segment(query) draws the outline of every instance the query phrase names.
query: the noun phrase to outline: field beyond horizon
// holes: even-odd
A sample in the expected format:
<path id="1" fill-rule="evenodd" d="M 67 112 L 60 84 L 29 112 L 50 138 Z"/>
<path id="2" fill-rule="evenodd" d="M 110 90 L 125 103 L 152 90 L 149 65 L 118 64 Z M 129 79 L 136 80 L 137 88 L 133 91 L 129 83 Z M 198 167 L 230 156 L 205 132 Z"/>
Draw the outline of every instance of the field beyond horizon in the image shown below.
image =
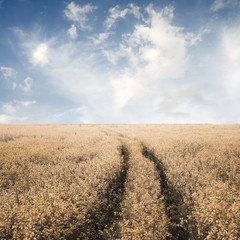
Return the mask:
<path id="1" fill-rule="evenodd" d="M 193 125 L 143 124 L 139 125 L 121 124 L 97 125 L 84 124 L 60 125 L 0 125 L 0 239 L 184 239 L 192 239 L 196 240 L 209 239 L 240 239 L 240 125 Z"/>

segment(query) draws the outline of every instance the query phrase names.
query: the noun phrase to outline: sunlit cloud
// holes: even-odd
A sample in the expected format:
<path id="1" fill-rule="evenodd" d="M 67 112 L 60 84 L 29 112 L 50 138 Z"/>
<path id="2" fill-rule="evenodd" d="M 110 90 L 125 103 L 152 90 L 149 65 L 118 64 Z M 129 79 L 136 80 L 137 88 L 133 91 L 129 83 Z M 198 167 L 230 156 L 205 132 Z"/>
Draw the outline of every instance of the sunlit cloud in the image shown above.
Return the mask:
<path id="1" fill-rule="evenodd" d="M 223 77 L 224 81 L 224 85 L 227 91 L 229 92 L 230 96 L 235 98 L 237 97 L 240 101 L 240 46 L 240 35 L 239 20 L 231 27 L 225 27 L 222 33 L 221 38 L 221 46 L 223 55 L 225 56 Z"/>
<path id="2" fill-rule="evenodd" d="M 31 63 L 36 66 L 37 65 L 43 66 L 44 65 L 48 63 L 48 45 L 46 43 L 42 43 L 40 44 L 36 47 L 32 53 Z"/>
<path id="3" fill-rule="evenodd" d="M 163 79 L 179 78 L 183 77 L 187 68 L 188 57 L 187 48 L 187 44 L 191 39 L 189 34 L 184 34 L 181 28 L 174 26 L 171 22 L 174 16 L 172 7 L 167 7 L 159 11 L 155 11 L 151 4 L 145 9 L 148 14 L 148 18 L 145 18 L 145 23 L 135 25 L 133 33 L 129 33 L 124 36 L 124 44 L 121 45 L 121 49 L 116 54 L 115 59 L 125 58 L 128 65 L 121 73 L 120 76 L 112 78 L 111 81 L 115 96 L 115 102 L 116 106 L 121 108 L 131 100 L 145 93 L 147 87 L 157 81 L 160 82 L 165 80 Z M 195 38 L 194 33 L 191 38 Z"/>

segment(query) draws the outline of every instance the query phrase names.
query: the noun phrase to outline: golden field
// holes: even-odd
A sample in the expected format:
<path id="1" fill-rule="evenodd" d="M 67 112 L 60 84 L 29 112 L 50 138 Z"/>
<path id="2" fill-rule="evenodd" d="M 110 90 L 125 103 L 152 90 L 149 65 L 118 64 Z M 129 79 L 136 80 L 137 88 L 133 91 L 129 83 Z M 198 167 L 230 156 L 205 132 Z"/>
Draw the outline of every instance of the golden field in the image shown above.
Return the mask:
<path id="1" fill-rule="evenodd" d="M 103 125 L 0 125 L 0 239 L 186 239 L 240 239 L 240 125 Z"/>

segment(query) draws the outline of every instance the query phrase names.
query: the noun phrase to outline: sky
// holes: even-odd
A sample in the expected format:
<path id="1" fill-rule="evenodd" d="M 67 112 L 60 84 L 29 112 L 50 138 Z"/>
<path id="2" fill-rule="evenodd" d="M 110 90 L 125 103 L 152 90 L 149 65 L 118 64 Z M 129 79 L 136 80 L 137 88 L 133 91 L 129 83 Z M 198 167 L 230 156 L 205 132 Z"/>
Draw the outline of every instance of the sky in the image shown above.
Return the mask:
<path id="1" fill-rule="evenodd" d="M 0 124 L 103 123 L 208 123 L 219 124 L 240 123 L 240 0 L 171 0 L 145 1 L 77 0 L 73 1 L 63 0 L 0 0 Z"/>

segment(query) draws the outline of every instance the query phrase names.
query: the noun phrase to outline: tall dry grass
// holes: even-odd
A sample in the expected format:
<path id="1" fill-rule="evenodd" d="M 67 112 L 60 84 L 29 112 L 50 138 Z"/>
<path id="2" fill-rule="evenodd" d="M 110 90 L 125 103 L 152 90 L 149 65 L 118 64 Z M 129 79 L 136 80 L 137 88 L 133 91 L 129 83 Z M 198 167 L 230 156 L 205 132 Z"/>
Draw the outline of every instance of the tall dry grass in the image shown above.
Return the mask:
<path id="1" fill-rule="evenodd" d="M 86 218 L 100 203 L 99 199 L 106 190 L 109 183 L 119 171 L 120 167 L 119 146 L 120 142 L 102 134 L 101 130 L 91 128 L 91 126 L 87 127 L 82 131 L 70 126 L 48 127 L 43 126 L 41 127 L 26 127 L 26 133 L 24 128 L 15 127 L 16 132 L 22 131 L 23 137 L 7 142 L 1 142 L 0 147 L 0 180 L 1 185 L 0 206 L 1 211 L 0 218 L 0 238 L 17 239 L 61 239 L 70 238 L 74 232 L 85 237 L 92 225 L 86 224 Z M 11 131 L 12 136 L 19 135 Z"/>
<path id="2" fill-rule="evenodd" d="M 160 239 L 179 239 L 184 236 L 188 239 L 240 239 L 240 224 L 239 220 L 240 204 L 240 125 L 24 125 L 0 125 L 0 239 Z"/>
<path id="3" fill-rule="evenodd" d="M 185 210 L 188 215 L 189 227 L 197 228 L 192 238 L 199 239 L 240 239 L 240 198 L 239 194 L 240 186 L 240 129 L 239 125 L 234 125 L 230 126 L 224 125 L 198 125 L 186 126 L 180 125 L 178 126 L 160 126 L 148 130 L 141 140 L 146 143 L 151 150 L 152 148 L 158 159 L 162 161 L 165 167 L 165 171 L 170 181 L 184 196 Z"/>

